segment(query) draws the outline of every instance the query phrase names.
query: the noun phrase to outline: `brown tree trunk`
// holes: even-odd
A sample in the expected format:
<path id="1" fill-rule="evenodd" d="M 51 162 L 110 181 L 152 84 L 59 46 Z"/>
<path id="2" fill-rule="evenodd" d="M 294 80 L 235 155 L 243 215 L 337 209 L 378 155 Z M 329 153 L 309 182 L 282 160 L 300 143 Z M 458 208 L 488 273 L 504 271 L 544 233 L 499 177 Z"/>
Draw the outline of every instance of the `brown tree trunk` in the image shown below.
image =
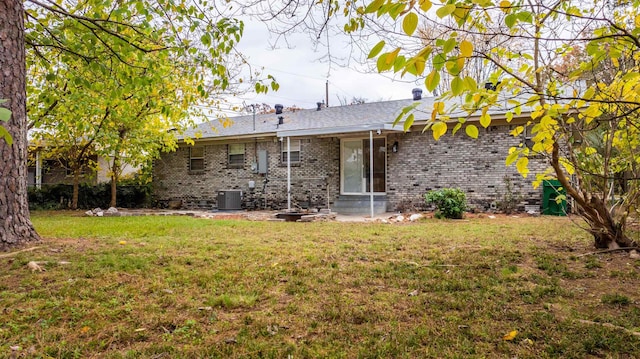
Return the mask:
<path id="1" fill-rule="evenodd" d="M 72 193 L 71 209 L 76 210 L 78 207 L 79 192 L 80 172 L 81 170 L 76 168 L 73 172 Z"/>
<path id="2" fill-rule="evenodd" d="M 594 244 L 596 248 L 605 249 L 612 249 L 624 247 L 635 247 L 636 245 L 625 233 L 625 226 L 626 218 L 617 219 L 612 216 L 606 204 L 605 200 L 599 198 L 597 194 L 582 192 L 572 185 L 562 169 L 559 159 L 559 145 L 555 141 L 553 148 L 551 164 L 561 185 L 566 191 L 567 195 L 573 198 L 576 204 L 579 215 L 586 221 L 589 226 L 589 231 L 594 237 Z M 578 183 L 580 183 L 580 176 L 577 176 Z"/>
<path id="3" fill-rule="evenodd" d="M 115 174 L 111 174 L 111 192 L 110 207 L 116 207 L 117 199 L 117 178 Z"/>
<path id="4" fill-rule="evenodd" d="M 119 177 L 120 169 L 121 163 L 120 165 L 119 151 L 117 150 L 114 157 L 111 169 L 111 194 L 110 207 L 116 207 L 117 201 L 117 182 Z"/>
<path id="5" fill-rule="evenodd" d="M 13 144 L 9 145 L 0 138 L 0 250 L 5 250 L 31 242 L 40 240 L 30 220 L 27 191 L 27 141 L 25 67 L 24 26 L 24 12 L 22 0 L 0 0 L 0 57 L 0 98 L 9 100 L 4 105 L 12 111 L 10 122 L 0 124 L 6 128 L 13 138 Z"/>

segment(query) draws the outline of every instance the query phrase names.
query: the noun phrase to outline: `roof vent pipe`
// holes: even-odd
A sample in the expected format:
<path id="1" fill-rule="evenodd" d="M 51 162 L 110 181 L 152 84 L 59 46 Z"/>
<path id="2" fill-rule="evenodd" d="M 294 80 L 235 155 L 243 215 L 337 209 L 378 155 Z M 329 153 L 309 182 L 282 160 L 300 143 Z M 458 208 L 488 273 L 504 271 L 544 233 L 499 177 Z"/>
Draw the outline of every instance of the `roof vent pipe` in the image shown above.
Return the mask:
<path id="1" fill-rule="evenodd" d="M 323 103 L 321 102 L 317 102 L 317 111 L 320 111 L 322 107 Z"/>
<path id="2" fill-rule="evenodd" d="M 283 110 L 283 105 L 281 104 L 277 104 L 273 107 L 275 107 L 276 113 L 277 114 L 282 114 Z"/>
<path id="3" fill-rule="evenodd" d="M 278 121 L 279 119 L 278 124 L 280 125 L 284 124 L 284 117 L 282 116 L 278 116 Z"/>
<path id="4" fill-rule="evenodd" d="M 419 88 L 414 88 L 412 91 L 413 96 L 413 100 L 420 100 L 422 97 L 422 90 Z"/>

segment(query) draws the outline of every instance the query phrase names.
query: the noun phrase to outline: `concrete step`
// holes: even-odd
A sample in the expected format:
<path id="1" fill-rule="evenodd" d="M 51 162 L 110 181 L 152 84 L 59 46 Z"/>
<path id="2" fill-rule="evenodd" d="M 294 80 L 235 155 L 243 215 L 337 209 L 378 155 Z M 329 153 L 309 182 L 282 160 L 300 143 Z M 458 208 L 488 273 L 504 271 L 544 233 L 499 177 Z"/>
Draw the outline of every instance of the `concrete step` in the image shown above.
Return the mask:
<path id="1" fill-rule="evenodd" d="M 333 204 L 332 210 L 340 214 L 370 214 L 370 196 L 366 195 L 356 195 L 352 196 L 342 195 Z M 378 195 L 374 197 L 374 214 L 377 215 L 387 212 L 387 197 Z"/>

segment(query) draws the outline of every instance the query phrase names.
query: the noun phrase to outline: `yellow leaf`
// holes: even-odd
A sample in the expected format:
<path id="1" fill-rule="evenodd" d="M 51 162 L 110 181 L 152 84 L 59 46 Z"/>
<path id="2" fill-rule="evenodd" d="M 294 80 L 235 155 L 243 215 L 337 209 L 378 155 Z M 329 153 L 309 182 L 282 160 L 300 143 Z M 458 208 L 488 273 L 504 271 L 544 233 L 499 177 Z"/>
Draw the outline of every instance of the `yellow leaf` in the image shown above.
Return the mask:
<path id="1" fill-rule="evenodd" d="M 503 340 L 508 341 L 512 341 L 517 336 L 518 332 L 517 330 L 514 330 L 503 336 Z"/>
<path id="2" fill-rule="evenodd" d="M 483 113 L 485 114 L 482 114 L 479 120 L 481 125 L 485 128 L 489 127 L 489 126 L 491 123 L 491 118 L 489 114 L 487 113 Z"/>
<path id="3" fill-rule="evenodd" d="M 466 57 L 470 57 L 473 53 L 473 45 L 470 41 L 464 40 L 459 44 L 460 54 L 461 56 Z"/>
<path id="4" fill-rule="evenodd" d="M 119 244 L 122 245 L 126 245 L 127 242 L 125 241 L 119 241 Z"/>
<path id="5" fill-rule="evenodd" d="M 504 0 L 500 2 L 499 5 L 503 12 L 507 13 L 510 12 L 511 5 L 512 5 L 510 1 Z"/>
<path id="6" fill-rule="evenodd" d="M 435 102 L 434 105 L 434 111 L 435 111 L 440 114 L 442 114 L 444 110 L 445 106 L 444 102 Z"/>
<path id="7" fill-rule="evenodd" d="M 519 173 L 525 178 L 526 178 L 529 171 L 528 166 L 528 162 L 529 162 L 527 157 L 521 157 L 516 163 L 516 168 Z"/>
<path id="8" fill-rule="evenodd" d="M 447 126 L 446 123 L 442 122 L 437 122 L 432 125 L 431 129 L 432 129 L 434 139 L 437 141 L 441 136 L 445 134 L 447 130 Z"/>
<path id="9" fill-rule="evenodd" d="M 515 137 L 519 136 L 524 130 L 524 126 L 518 126 L 511 131 L 511 135 Z"/>
<path id="10" fill-rule="evenodd" d="M 419 3 L 420 9 L 425 12 L 429 11 L 429 10 L 432 6 L 432 2 L 429 0 L 420 0 Z"/>
<path id="11" fill-rule="evenodd" d="M 392 64 L 395 60 L 397 56 L 400 51 L 400 48 L 398 48 L 393 51 L 394 52 L 389 53 L 385 60 L 387 65 L 388 65 Z"/>
<path id="12" fill-rule="evenodd" d="M 85 327 L 82 327 L 80 331 L 82 332 L 80 333 L 87 333 L 90 329 L 91 328 L 87 326 L 83 326 Z"/>
<path id="13" fill-rule="evenodd" d="M 637 15 L 635 18 L 635 25 L 636 27 L 640 27 L 640 15 Z"/>
<path id="14" fill-rule="evenodd" d="M 466 126 L 465 130 L 467 135 L 472 138 L 477 139 L 478 137 L 479 132 L 477 127 L 475 125 L 471 124 L 470 124 Z"/>

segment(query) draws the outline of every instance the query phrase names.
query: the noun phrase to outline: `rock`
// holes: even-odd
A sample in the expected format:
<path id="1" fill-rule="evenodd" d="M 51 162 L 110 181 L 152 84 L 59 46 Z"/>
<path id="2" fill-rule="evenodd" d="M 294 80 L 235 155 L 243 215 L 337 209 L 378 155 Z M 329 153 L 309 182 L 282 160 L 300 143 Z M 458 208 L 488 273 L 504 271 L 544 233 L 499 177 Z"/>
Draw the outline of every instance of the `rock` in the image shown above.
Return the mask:
<path id="1" fill-rule="evenodd" d="M 88 216 L 94 216 L 94 215 L 93 211 L 89 210 L 85 212 L 85 215 Z"/>
<path id="2" fill-rule="evenodd" d="M 181 208 L 182 206 L 182 200 L 170 200 L 168 203 L 168 208 L 172 210 L 176 210 Z"/>
<path id="3" fill-rule="evenodd" d="M 488 218 L 493 219 L 495 219 L 497 217 L 493 215 L 489 215 Z"/>
<path id="4" fill-rule="evenodd" d="M 401 222 L 403 222 L 405 219 L 405 217 L 401 215 L 399 215 L 396 217 L 396 221 Z"/>
<path id="5" fill-rule="evenodd" d="M 95 214 L 99 213 L 97 212 L 102 212 L 104 211 L 100 208 L 98 207 L 96 208 L 95 208 L 91 211 Z"/>
<path id="6" fill-rule="evenodd" d="M 103 217 L 104 216 L 104 212 L 100 211 L 98 212 L 96 212 L 95 215 L 99 217 Z"/>
<path id="7" fill-rule="evenodd" d="M 117 208 L 113 207 L 109 207 L 106 211 L 106 213 L 112 214 L 114 213 L 118 213 L 118 212 Z"/>
<path id="8" fill-rule="evenodd" d="M 635 250 L 631 250 L 629 254 L 629 257 L 632 259 L 640 259 L 640 253 L 637 253 L 639 252 Z"/>
<path id="9" fill-rule="evenodd" d="M 31 261 L 27 263 L 27 267 L 33 272 L 42 272 L 47 270 L 45 269 L 38 264 L 38 263 L 34 261 Z"/>
<path id="10" fill-rule="evenodd" d="M 532 210 L 528 211 L 527 214 L 531 216 L 536 217 L 540 216 L 540 213 L 536 211 Z"/>
<path id="11" fill-rule="evenodd" d="M 407 295 L 409 296 L 417 296 L 418 294 L 418 290 L 414 290 Z"/>
<path id="12" fill-rule="evenodd" d="M 423 215 L 421 214 L 412 214 L 409 218 L 410 221 L 413 222 L 414 222 L 421 219 L 422 217 L 423 219 Z"/>

